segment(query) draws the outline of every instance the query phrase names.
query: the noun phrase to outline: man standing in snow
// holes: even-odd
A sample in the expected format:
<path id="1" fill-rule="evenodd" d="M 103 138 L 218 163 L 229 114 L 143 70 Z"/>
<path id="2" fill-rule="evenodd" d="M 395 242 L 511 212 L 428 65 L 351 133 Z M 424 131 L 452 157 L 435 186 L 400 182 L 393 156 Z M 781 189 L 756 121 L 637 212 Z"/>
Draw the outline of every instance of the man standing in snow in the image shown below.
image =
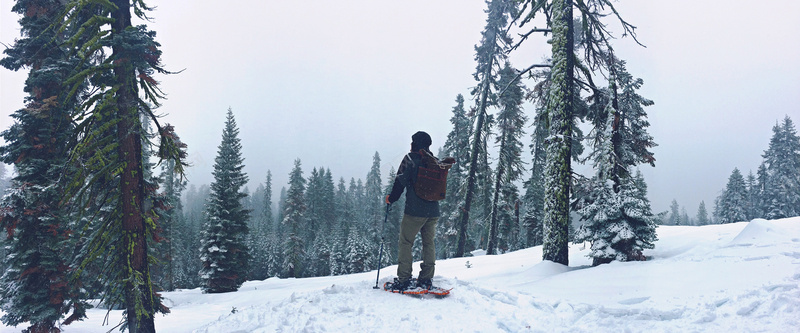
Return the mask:
<path id="1" fill-rule="evenodd" d="M 399 199 L 405 189 L 406 195 L 406 201 L 400 229 L 397 277 L 392 285 L 392 290 L 401 291 L 416 287 L 428 289 L 433 285 L 431 281 L 434 275 L 435 255 L 434 241 L 436 226 L 439 216 L 439 201 L 428 201 L 421 198 L 416 194 L 413 185 L 416 180 L 418 169 L 422 161 L 422 156 L 419 151 L 424 150 L 430 154 L 429 148 L 432 142 L 431 138 L 427 133 L 420 131 L 412 135 L 411 152 L 406 155 L 398 168 L 391 192 L 386 198 L 386 203 L 390 205 Z M 411 285 L 412 267 L 412 246 L 417 233 L 421 233 L 423 261 L 416 286 Z"/>

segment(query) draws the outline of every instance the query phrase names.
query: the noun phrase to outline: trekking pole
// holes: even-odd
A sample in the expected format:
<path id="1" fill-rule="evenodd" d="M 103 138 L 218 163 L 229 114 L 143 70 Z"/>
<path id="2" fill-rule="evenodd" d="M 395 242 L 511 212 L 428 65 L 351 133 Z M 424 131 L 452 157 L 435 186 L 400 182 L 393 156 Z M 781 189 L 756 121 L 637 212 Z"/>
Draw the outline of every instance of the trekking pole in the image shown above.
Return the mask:
<path id="1" fill-rule="evenodd" d="M 384 234 L 384 228 L 386 223 L 388 219 L 388 215 L 390 210 L 391 204 L 387 204 L 386 207 L 385 219 L 381 227 L 381 240 L 378 260 L 377 265 L 377 270 L 376 285 L 372 288 L 375 289 L 379 289 L 379 285 L 378 287 L 379 281 L 380 271 L 381 267 L 382 255 L 384 244 L 385 237 Z"/>

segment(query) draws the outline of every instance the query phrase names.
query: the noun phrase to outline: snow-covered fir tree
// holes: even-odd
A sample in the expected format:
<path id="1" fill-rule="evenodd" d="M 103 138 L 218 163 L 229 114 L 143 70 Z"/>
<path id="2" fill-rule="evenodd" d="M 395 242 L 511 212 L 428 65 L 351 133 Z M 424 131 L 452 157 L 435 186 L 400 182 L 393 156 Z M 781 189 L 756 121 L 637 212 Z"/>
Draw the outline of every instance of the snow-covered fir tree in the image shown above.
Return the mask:
<path id="1" fill-rule="evenodd" d="M 680 215 L 680 206 L 677 201 L 676 199 L 673 199 L 670 206 L 670 214 L 668 224 L 671 225 L 682 225 L 682 219 Z"/>
<path id="2" fill-rule="evenodd" d="M 347 264 L 347 273 L 359 273 L 368 271 L 375 268 L 372 259 L 372 247 L 368 244 L 365 236 L 357 229 L 352 229 L 348 236 L 347 243 L 347 247 L 345 251 L 345 261 Z"/>
<path id="3" fill-rule="evenodd" d="M 331 267 L 331 275 L 337 275 L 344 274 L 345 269 L 343 263 L 344 257 L 343 253 L 349 231 L 349 222 L 352 221 L 353 211 L 352 203 L 349 199 L 349 194 L 344 177 L 340 177 L 334 196 L 334 221 L 330 231 L 331 235 L 330 241 L 332 250 Z"/>
<path id="4" fill-rule="evenodd" d="M 706 225 L 710 224 L 710 222 L 708 212 L 705 204 L 704 201 L 701 201 L 698 207 L 698 209 L 696 217 L 697 225 Z"/>
<path id="5" fill-rule="evenodd" d="M 714 213 L 719 218 L 718 223 L 722 224 L 747 221 L 746 207 L 747 197 L 747 190 L 744 178 L 738 168 L 735 168 L 730 176 L 725 189 L 719 199 L 719 204 L 716 208 L 718 211 Z"/>
<path id="6" fill-rule="evenodd" d="M 250 265 L 251 271 L 250 278 L 258 280 L 262 280 L 270 277 L 269 256 L 271 255 L 270 238 L 274 231 L 274 223 L 272 211 L 272 174 L 268 169 L 265 183 L 255 192 L 261 194 L 252 198 L 255 205 L 254 210 L 256 218 L 251 227 L 248 246 L 251 250 L 252 258 Z"/>
<path id="7" fill-rule="evenodd" d="M 312 276 L 327 276 L 331 275 L 331 266 L 332 250 L 329 245 L 328 237 L 326 237 L 326 233 L 318 233 L 313 243 L 310 251 L 307 257 L 308 258 L 304 276 L 314 277 Z"/>
<path id="8" fill-rule="evenodd" d="M 404 213 L 405 201 L 405 196 L 401 196 L 400 199 L 389 207 L 388 217 L 385 222 L 382 221 L 383 237 L 384 249 L 382 261 L 380 265 L 382 267 L 396 263 L 395 257 L 398 252 L 398 237 L 400 230 L 401 221 Z M 386 184 L 384 188 L 384 192 L 387 196 L 391 191 L 396 174 L 394 167 L 391 167 L 388 175 Z M 437 243 L 437 254 L 439 254 L 438 250 L 443 249 Z M 440 230 L 437 224 L 437 232 Z M 437 240 L 443 238 L 439 237 Z"/>
<path id="9" fill-rule="evenodd" d="M 329 270 L 331 275 L 340 275 L 347 274 L 348 270 L 347 264 L 345 258 L 345 251 L 348 234 L 340 227 L 336 227 L 331 233 L 331 255 L 329 263 L 330 265 Z"/>
<path id="10" fill-rule="evenodd" d="M 762 218 L 766 216 L 767 198 L 767 190 L 766 190 L 769 177 L 768 176 L 766 165 L 764 161 L 762 161 L 757 170 L 756 177 L 756 186 L 754 190 L 749 195 L 755 196 L 755 207 L 754 209 L 756 217 L 762 217 Z"/>
<path id="11" fill-rule="evenodd" d="M 746 204 L 745 209 L 747 220 L 751 220 L 758 217 L 762 216 L 759 205 L 759 195 L 760 191 L 759 189 L 757 180 L 755 176 L 751 170 L 745 179 L 745 181 L 747 192 Z"/>
<path id="12" fill-rule="evenodd" d="M 283 244 L 275 232 L 266 236 L 268 237 L 262 241 L 265 243 L 266 253 L 265 262 L 261 264 L 265 267 L 267 277 L 277 277 L 282 275 L 283 263 Z"/>
<path id="13" fill-rule="evenodd" d="M 305 197 L 306 180 L 304 180 L 301 162 L 298 158 L 294 163 L 294 167 L 290 174 L 289 187 L 286 193 L 286 198 L 284 206 L 284 218 L 282 222 L 286 231 L 283 236 L 283 250 L 282 277 L 302 277 L 303 268 L 302 265 L 306 255 L 305 243 L 302 236 L 305 220 L 304 215 L 306 210 Z"/>
<path id="14" fill-rule="evenodd" d="M 323 171 L 321 168 L 320 182 L 321 181 L 320 191 L 321 191 L 320 197 L 322 209 L 321 219 L 322 223 L 322 230 L 328 234 L 333 229 L 336 224 L 337 217 L 336 214 L 336 188 L 333 180 L 333 176 L 330 169 L 328 168 Z"/>
<path id="15" fill-rule="evenodd" d="M 205 223 L 205 203 L 208 202 L 210 195 L 210 189 L 208 185 L 202 185 L 198 188 L 194 184 L 190 184 L 185 196 L 184 215 L 185 226 L 182 231 L 184 239 L 179 252 L 183 258 L 179 259 L 187 265 L 181 268 L 180 272 L 176 273 L 176 277 L 180 277 L 176 281 L 176 288 L 188 289 L 195 288 L 200 286 L 200 281 L 198 273 L 202 267 L 202 263 L 198 258 L 198 247 L 201 241 L 201 231 Z"/>
<path id="16" fill-rule="evenodd" d="M 367 235 L 376 251 L 372 251 L 372 253 L 377 253 L 378 246 L 381 235 L 379 235 L 380 230 L 380 226 L 384 219 L 384 192 L 382 183 L 380 167 L 381 159 L 379 153 L 376 151 L 373 157 L 371 168 L 367 175 L 364 189 L 365 195 L 362 209 L 365 210 Z"/>
<path id="17" fill-rule="evenodd" d="M 456 225 L 461 217 L 461 209 L 463 205 L 466 175 L 466 163 L 469 159 L 469 144 L 472 131 L 472 122 L 464 107 L 464 97 L 459 93 L 456 98 L 456 104 L 453 108 L 450 120 L 453 128 L 448 135 L 438 158 L 453 157 L 456 161 L 448 171 L 447 184 L 447 196 L 440 204 L 441 216 L 437 224 L 437 237 L 436 242 L 437 252 L 441 257 L 448 258 L 452 257 L 456 249 L 457 235 Z M 391 176 L 389 186 L 394 181 Z"/>
<path id="18" fill-rule="evenodd" d="M 202 290 L 207 293 L 218 293 L 238 290 L 247 277 L 250 254 L 246 244 L 246 238 L 249 232 L 247 221 L 251 212 L 242 205 L 242 199 L 248 195 L 241 190 L 248 180 L 247 175 L 243 172 L 244 162 L 241 152 L 242 146 L 238 136 L 239 131 L 232 111 L 229 107 L 221 142 L 219 146 L 213 172 L 214 180 L 211 186 L 211 192 L 206 211 L 206 222 L 202 232 L 200 255 L 202 267 L 199 273 L 202 280 Z"/>
<path id="19" fill-rule="evenodd" d="M 640 173 L 632 178 L 627 178 L 620 185 L 617 193 L 611 182 L 598 179 L 590 183 L 589 196 L 590 203 L 583 206 L 579 212 L 586 221 L 577 232 L 575 236 L 575 242 L 583 242 L 588 241 L 592 244 L 589 256 L 593 258 L 593 265 L 597 265 L 615 260 L 624 261 L 645 260 L 641 250 L 653 248 L 657 237 L 655 231 L 657 217 L 652 213 L 649 201 L 646 196 L 646 185 Z"/>
<path id="20" fill-rule="evenodd" d="M 773 128 L 773 135 L 770 140 L 769 146 L 763 155 L 766 174 L 766 182 L 764 190 L 764 204 L 763 211 L 767 219 L 776 219 L 800 215 L 800 138 L 790 117 L 786 116 L 782 123 L 776 124 Z"/>
<path id="21" fill-rule="evenodd" d="M 546 154 L 545 145 L 549 130 L 547 126 L 548 121 L 546 112 L 548 84 L 549 71 L 544 71 L 533 74 L 543 79 L 534 86 L 532 95 L 535 101 L 536 112 L 533 123 L 534 130 L 532 134 L 532 142 L 530 146 L 532 158 L 530 177 L 523 185 L 526 191 L 523 197 L 523 207 L 525 212 L 521 223 L 525 233 L 525 247 L 537 246 L 543 244 L 544 186 L 544 168 L 546 161 Z"/>
<path id="22" fill-rule="evenodd" d="M 498 135 L 496 143 L 499 147 L 499 154 L 495 178 L 493 198 L 491 203 L 489 236 L 486 249 L 488 254 L 495 254 L 498 248 L 508 251 L 512 247 L 516 248 L 516 234 L 518 227 L 515 214 L 518 210 L 518 189 L 515 184 L 521 176 L 524 169 L 524 163 L 521 158 L 521 154 L 523 145 L 521 139 L 524 134 L 524 129 L 527 119 L 521 107 L 524 96 L 524 87 L 517 78 L 517 72 L 507 61 L 499 74 L 499 86 L 504 87 L 503 94 L 497 99 L 500 110 L 497 117 Z"/>
<path id="23" fill-rule="evenodd" d="M 682 207 L 681 210 L 681 222 L 682 220 L 685 225 L 695 225 L 695 221 L 694 221 L 689 217 L 688 212 L 685 207 Z"/>
<path id="24" fill-rule="evenodd" d="M 263 217 L 265 226 L 268 231 L 272 231 L 274 224 L 274 220 L 272 194 L 273 194 L 272 187 L 272 174 L 270 170 L 268 170 L 264 185 L 264 199 L 261 206 L 262 210 L 262 217 Z"/>
<path id="25" fill-rule="evenodd" d="M 595 149 L 592 154 L 596 175 L 576 194 L 580 214 L 585 222 L 574 238 L 576 242 L 590 241 L 592 245 L 591 256 L 595 265 L 614 261 L 643 260 L 642 250 L 652 248 L 656 238 L 655 230 L 657 218 L 652 212 L 646 194 L 646 185 L 640 174 L 633 178 L 630 169 L 641 163 L 654 164 L 653 153 L 648 149 L 656 145 L 647 131 L 648 124 L 644 107 L 654 103 L 638 95 L 637 91 L 643 83 L 641 79 L 634 79 L 626 70 L 623 61 L 612 60 L 616 62 L 611 68 L 609 86 L 600 102 L 605 102 L 605 113 L 598 114 L 595 124 L 604 124 L 595 128 Z M 680 219 L 677 202 L 673 201 L 673 214 Z"/>
<path id="26" fill-rule="evenodd" d="M 304 243 L 311 245 L 317 237 L 318 232 L 324 232 L 321 228 L 322 224 L 323 206 L 321 195 L 322 181 L 322 173 L 324 173 L 324 169 L 318 170 L 315 166 L 312 170 L 306 182 L 305 195 L 305 201 L 306 209 L 304 215 L 304 232 L 302 236 Z"/>
<path id="27" fill-rule="evenodd" d="M 349 226 L 354 217 L 354 207 L 352 206 L 354 203 L 351 199 L 345 179 L 341 177 L 337 185 L 334 200 L 335 210 L 335 216 L 334 229 L 343 233 L 339 239 L 346 239 L 349 230 Z"/>
<path id="28" fill-rule="evenodd" d="M 475 124 L 473 129 L 469 161 L 465 161 L 468 168 L 464 191 L 464 204 L 460 220 L 457 225 L 457 245 L 454 256 L 459 257 L 464 256 L 471 246 L 468 232 L 470 228 L 473 201 L 481 188 L 487 191 L 483 193 L 483 198 L 488 201 L 491 196 L 488 176 L 488 172 L 479 172 L 488 170 L 488 159 L 486 149 L 492 119 L 488 113 L 488 109 L 493 103 L 495 98 L 493 89 L 497 89 L 498 72 L 494 69 L 507 57 L 505 49 L 512 42 L 507 29 L 509 17 L 516 14 L 516 3 L 506 0 L 490 0 L 487 11 L 488 16 L 480 43 L 475 47 L 476 53 L 475 58 L 477 62 L 476 71 L 473 75 L 478 84 L 471 93 L 476 99 Z M 477 186 L 481 180 L 486 183 L 484 187 Z M 487 166 L 487 168 L 481 168 L 481 164 Z M 480 205 L 487 208 L 489 205 Z"/>
<path id="29" fill-rule="evenodd" d="M 6 55 L 0 62 L 7 69 L 17 71 L 25 67 L 30 69 L 25 85 L 26 107 L 12 113 L 14 123 L 0 134 L 5 143 L 0 148 L 0 191 L 6 187 L 5 163 L 13 164 L 17 170 L 7 194 L 0 192 L 0 225 L 5 232 L 0 244 L 4 249 L 0 266 L 4 270 L 0 279 L 0 307 L 3 313 L 2 322 L 8 326 L 27 325 L 26 332 L 50 332 L 59 331 L 60 326 L 83 318 L 88 307 L 79 284 L 69 278 L 79 270 L 71 261 L 73 241 L 70 236 L 76 228 L 69 210 L 59 203 L 64 187 L 59 181 L 68 157 L 70 136 L 74 128 L 70 114 L 78 103 L 78 97 L 66 98 L 61 85 L 78 63 L 77 58 L 68 57 L 69 49 L 57 45 L 64 42 L 63 35 L 56 35 L 51 26 L 59 24 L 59 17 L 66 7 L 62 2 L 18 0 L 12 10 L 21 16 L 20 22 L 22 37 L 4 51 Z"/>
<path id="30" fill-rule="evenodd" d="M 160 266 L 164 273 L 164 282 L 162 286 L 165 290 L 174 290 L 180 279 L 184 281 L 185 277 L 179 277 L 180 273 L 187 271 L 190 265 L 188 253 L 182 253 L 185 249 L 185 244 L 189 242 L 186 223 L 181 202 L 181 196 L 187 182 L 174 172 L 174 161 L 169 160 L 164 163 L 161 171 L 160 180 L 163 190 L 161 194 L 163 209 L 159 211 L 159 221 L 165 241 L 161 243 L 164 260 Z"/>

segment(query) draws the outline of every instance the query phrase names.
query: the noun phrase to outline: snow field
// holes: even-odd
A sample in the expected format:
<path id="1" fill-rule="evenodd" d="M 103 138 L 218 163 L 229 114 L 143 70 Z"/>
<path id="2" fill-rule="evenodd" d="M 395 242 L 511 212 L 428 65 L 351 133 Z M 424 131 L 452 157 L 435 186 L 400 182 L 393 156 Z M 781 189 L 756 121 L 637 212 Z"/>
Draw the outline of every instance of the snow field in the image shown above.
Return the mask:
<path id="1" fill-rule="evenodd" d="M 197 289 L 163 293 L 173 313 L 155 318 L 159 332 L 551 332 L 791 332 L 800 325 L 800 217 L 788 219 L 705 226 L 662 226 L 657 229 L 659 238 L 655 249 L 646 251 L 647 262 L 618 262 L 591 268 L 587 244 L 570 245 L 570 267 L 541 261 L 541 246 L 496 256 L 480 256 L 437 261 L 435 284 L 455 290 L 447 298 L 415 297 L 374 290 L 376 272 L 330 277 L 249 281 L 236 293 L 203 294 Z M 92 309 L 87 320 L 63 328 L 65 332 L 106 332 L 119 321 L 121 311 L 112 311 L 108 320 L 111 325 L 102 326 L 106 310 Z M 382 268 L 380 285 L 394 277 L 396 266 Z M 18 332 L 21 328 L 0 327 L 0 332 Z"/>

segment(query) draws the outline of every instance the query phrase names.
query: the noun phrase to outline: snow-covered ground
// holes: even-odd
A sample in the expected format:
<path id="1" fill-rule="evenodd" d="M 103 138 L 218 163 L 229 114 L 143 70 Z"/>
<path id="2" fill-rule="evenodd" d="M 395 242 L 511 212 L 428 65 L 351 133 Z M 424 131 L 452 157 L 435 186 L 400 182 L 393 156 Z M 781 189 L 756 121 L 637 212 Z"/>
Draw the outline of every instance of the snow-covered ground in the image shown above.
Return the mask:
<path id="1" fill-rule="evenodd" d="M 613 263 L 591 268 L 587 247 L 579 244 L 570 246 L 570 267 L 541 261 L 541 247 L 495 256 L 481 256 L 437 261 L 435 284 L 454 288 L 450 296 L 442 299 L 427 297 L 418 298 L 374 290 L 376 272 L 333 277 L 294 279 L 273 279 L 247 282 L 237 293 L 203 294 L 197 289 L 165 293 L 166 304 L 173 310 L 170 315 L 156 317 L 156 328 L 161 332 L 558 332 L 791 332 L 800 327 L 800 217 L 771 221 L 761 220 L 723 225 L 701 226 L 663 226 L 658 229 L 656 248 L 645 252 L 649 259 L 645 262 Z M 101 326 L 107 311 L 96 309 L 90 311 L 88 320 L 64 327 L 65 332 L 105 332 L 119 322 L 121 311 L 112 311 L 108 319 L 111 325 Z M 381 284 L 394 276 L 396 266 L 381 269 Z M 0 326 L 0 332 L 15 332 L 19 329 Z"/>

